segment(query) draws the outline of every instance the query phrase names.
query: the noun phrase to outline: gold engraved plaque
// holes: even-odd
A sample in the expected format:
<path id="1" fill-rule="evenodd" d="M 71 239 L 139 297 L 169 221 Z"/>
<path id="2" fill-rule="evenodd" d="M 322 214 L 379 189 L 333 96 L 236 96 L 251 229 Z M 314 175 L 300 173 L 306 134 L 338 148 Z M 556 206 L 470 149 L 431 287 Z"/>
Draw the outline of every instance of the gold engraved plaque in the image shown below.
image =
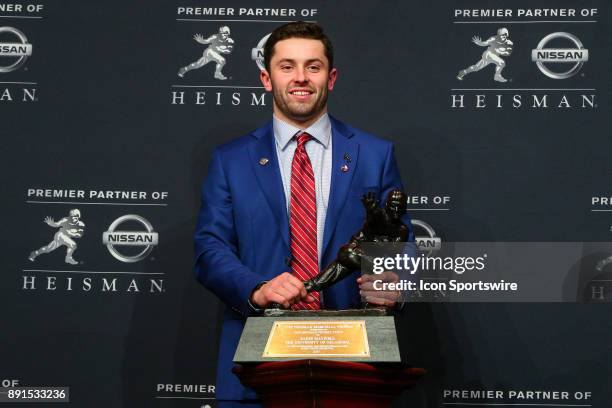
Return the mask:
<path id="1" fill-rule="evenodd" d="M 330 320 L 304 320 L 286 321 L 275 321 L 272 328 L 263 353 L 262 358 L 289 357 L 370 357 L 368 339 L 365 321 L 361 320 L 348 320 L 344 321 Z"/>

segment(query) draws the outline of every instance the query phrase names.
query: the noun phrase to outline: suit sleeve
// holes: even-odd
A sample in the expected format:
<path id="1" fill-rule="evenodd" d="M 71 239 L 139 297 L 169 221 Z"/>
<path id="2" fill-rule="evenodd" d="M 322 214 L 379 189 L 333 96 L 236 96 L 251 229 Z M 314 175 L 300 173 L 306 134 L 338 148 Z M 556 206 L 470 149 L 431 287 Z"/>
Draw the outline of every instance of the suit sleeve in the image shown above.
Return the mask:
<path id="1" fill-rule="evenodd" d="M 195 249 L 195 273 L 197 278 L 203 285 L 214 293 L 230 308 L 244 317 L 252 313 L 248 303 L 252 290 L 264 279 L 241 262 L 238 255 L 238 243 L 233 214 L 233 199 L 222 164 L 221 154 L 217 149 L 213 154 L 206 179 L 202 188 L 201 205 L 194 239 Z"/>

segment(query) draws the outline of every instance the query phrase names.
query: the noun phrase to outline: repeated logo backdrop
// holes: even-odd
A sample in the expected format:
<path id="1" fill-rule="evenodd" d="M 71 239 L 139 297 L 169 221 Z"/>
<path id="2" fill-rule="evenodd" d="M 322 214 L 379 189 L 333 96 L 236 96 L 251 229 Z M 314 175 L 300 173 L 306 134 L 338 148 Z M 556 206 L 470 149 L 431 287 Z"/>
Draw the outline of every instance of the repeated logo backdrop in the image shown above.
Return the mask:
<path id="1" fill-rule="evenodd" d="M 0 297 L 3 329 L 0 333 L 0 381 L 3 386 L 70 386 L 71 407 L 214 407 L 217 341 L 223 304 L 196 282 L 192 272 L 192 234 L 199 204 L 199 190 L 213 147 L 258 127 L 271 118 L 271 99 L 258 82 L 263 42 L 276 25 L 298 19 L 322 23 L 335 45 L 339 79 L 330 101 L 330 112 L 341 120 L 394 141 L 418 239 L 435 247 L 451 241 L 612 241 L 612 196 L 609 131 L 612 19 L 607 1 L 517 1 L 502 5 L 488 1 L 400 2 L 371 1 L 244 1 L 170 2 L 0 2 L 0 107 L 4 134 L 2 154 L 4 232 Z M 575 296 L 590 304 L 410 304 L 398 324 L 405 361 L 429 370 L 418 388 L 405 394 L 396 404 L 427 407 L 480 404 L 568 404 L 606 408 L 612 399 L 610 293 L 603 283 Z M 597 276 L 608 277 L 610 263 L 603 262 Z"/>

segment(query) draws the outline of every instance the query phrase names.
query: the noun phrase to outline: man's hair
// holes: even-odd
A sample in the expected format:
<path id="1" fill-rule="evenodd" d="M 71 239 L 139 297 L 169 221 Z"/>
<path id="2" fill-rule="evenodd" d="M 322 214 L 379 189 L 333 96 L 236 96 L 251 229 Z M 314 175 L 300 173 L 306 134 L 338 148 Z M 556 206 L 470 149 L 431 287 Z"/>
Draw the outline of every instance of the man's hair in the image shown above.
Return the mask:
<path id="1" fill-rule="evenodd" d="M 274 53 L 274 48 L 277 42 L 292 38 L 312 39 L 321 41 L 324 46 L 324 51 L 329 63 L 330 70 L 334 67 L 333 62 L 333 47 L 330 40 L 325 34 L 322 27 L 315 23 L 298 21 L 288 23 L 276 28 L 271 34 L 264 45 L 264 61 L 267 72 L 270 72 L 270 62 Z"/>

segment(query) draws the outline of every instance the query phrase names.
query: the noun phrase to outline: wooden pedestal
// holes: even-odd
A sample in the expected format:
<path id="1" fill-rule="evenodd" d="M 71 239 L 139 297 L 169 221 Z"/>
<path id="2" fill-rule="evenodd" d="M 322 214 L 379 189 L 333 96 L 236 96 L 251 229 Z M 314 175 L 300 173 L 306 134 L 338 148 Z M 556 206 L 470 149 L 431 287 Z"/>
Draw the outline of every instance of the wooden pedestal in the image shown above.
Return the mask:
<path id="1" fill-rule="evenodd" d="M 425 372 L 422 368 L 408 368 L 395 364 L 375 364 L 308 359 L 302 360 L 245 364 L 235 366 L 232 371 L 237 375 L 244 386 L 254 389 L 260 396 L 266 408 L 332 408 L 349 407 L 354 408 L 389 407 L 393 399 L 403 391 L 412 387 Z"/>

